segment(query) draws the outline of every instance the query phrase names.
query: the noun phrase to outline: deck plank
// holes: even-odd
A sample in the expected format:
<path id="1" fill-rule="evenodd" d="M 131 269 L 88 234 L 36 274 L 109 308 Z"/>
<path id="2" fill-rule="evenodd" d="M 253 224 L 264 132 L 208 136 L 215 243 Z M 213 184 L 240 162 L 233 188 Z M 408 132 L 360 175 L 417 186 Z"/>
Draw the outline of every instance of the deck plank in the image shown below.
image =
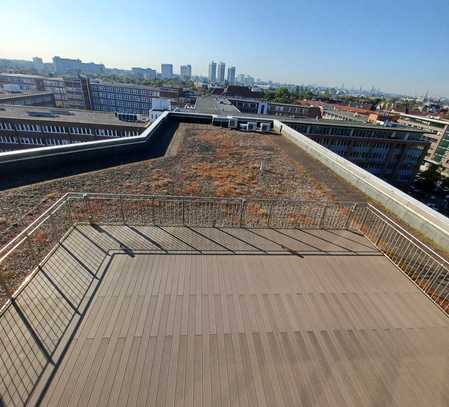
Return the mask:
<path id="1" fill-rule="evenodd" d="M 1 348 L 0 372 L 8 390 L 4 395 L 19 404 L 38 383 L 30 401 L 33 405 L 42 394 L 42 405 L 119 406 L 296 406 L 300 405 L 349 406 L 391 405 L 446 406 L 449 402 L 449 381 L 446 376 L 449 359 L 449 320 L 386 258 L 378 253 L 368 240 L 348 231 L 264 229 L 247 230 L 224 228 L 138 227 L 105 226 L 97 229 L 84 224 L 72 232 L 25 289 L 17 304 L 18 310 L 12 307 L 0 318 Z M 55 358 L 56 366 L 45 363 L 45 349 Z M 39 339 L 45 348 L 39 349 Z"/>

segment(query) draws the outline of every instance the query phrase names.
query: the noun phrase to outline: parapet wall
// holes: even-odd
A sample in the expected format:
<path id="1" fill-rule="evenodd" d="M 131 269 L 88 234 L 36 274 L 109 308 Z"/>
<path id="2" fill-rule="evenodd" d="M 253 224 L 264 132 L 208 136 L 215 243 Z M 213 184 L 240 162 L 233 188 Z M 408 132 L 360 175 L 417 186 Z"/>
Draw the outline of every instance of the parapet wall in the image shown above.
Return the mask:
<path id="1" fill-rule="evenodd" d="M 278 120 L 274 120 L 274 129 L 279 132 L 302 149 L 308 152 L 310 156 L 318 160 L 355 187 L 364 192 L 367 196 L 381 204 L 405 223 L 417 230 L 424 236 L 446 251 L 449 249 L 449 219 L 372 174 L 336 154 Z"/>

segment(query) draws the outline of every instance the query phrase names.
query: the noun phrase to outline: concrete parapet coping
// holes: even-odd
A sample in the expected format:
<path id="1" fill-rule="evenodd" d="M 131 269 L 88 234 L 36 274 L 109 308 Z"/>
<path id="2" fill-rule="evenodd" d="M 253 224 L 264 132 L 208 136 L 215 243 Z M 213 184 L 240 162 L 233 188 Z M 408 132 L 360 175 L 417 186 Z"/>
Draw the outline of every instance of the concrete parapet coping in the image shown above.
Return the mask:
<path id="1" fill-rule="evenodd" d="M 318 160 L 355 187 L 362 191 L 370 198 L 382 205 L 404 222 L 421 233 L 427 238 L 445 250 L 449 249 L 449 219 L 436 211 L 365 170 L 336 154 L 278 120 L 274 120 L 274 129 L 282 134 L 299 147 L 308 152 L 310 156 Z"/>

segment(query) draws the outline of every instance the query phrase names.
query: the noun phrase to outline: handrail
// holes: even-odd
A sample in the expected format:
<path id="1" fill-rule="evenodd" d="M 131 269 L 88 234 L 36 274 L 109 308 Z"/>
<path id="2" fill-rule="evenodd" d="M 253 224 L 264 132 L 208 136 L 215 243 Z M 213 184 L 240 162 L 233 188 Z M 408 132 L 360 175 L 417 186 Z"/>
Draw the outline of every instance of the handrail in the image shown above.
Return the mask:
<path id="1" fill-rule="evenodd" d="M 146 225 L 181 225 L 196 226 L 257 227 L 306 228 L 324 229 L 328 228 L 357 231 L 361 233 L 402 270 L 440 307 L 449 311 L 449 290 L 446 295 L 446 280 L 449 280 L 449 262 L 371 204 L 363 202 L 331 202 L 303 201 L 286 198 L 277 199 L 186 196 L 67 192 L 0 250 L 0 274 L 11 261 L 14 265 L 14 254 L 18 249 L 25 264 L 19 266 L 30 273 L 39 263 L 39 256 L 48 252 L 69 228 L 78 223 L 100 223 Z"/>
<path id="2" fill-rule="evenodd" d="M 449 261 L 444 258 L 429 246 L 422 242 L 407 231 L 400 225 L 392 219 L 378 209 L 374 206 L 368 202 L 367 206 L 372 210 L 380 217 L 388 221 L 391 225 L 395 227 L 400 234 L 413 243 L 429 252 L 433 256 L 437 258 L 444 264 L 449 268 Z"/>
<path id="3" fill-rule="evenodd" d="M 14 238 L 1 248 L 0 249 L 0 263 L 14 248 L 10 250 L 6 254 L 4 254 L 11 246 L 15 244 L 18 240 L 26 238 L 27 235 L 33 231 L 43 223 L 54 210 L 57 207 L 62 203 L 66 203 L 67 197 L 72 193 L 66 193 L 51 206 L 46 210 L 37 218 Z"/>

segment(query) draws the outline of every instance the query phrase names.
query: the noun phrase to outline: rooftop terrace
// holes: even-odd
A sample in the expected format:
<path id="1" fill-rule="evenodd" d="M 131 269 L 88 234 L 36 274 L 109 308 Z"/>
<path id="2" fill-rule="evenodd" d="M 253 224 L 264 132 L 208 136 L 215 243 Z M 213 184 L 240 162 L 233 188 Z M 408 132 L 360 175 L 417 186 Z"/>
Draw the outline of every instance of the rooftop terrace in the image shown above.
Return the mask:
<path id="1" fill-rule="evenodd" d="M 7 248 L 8 254 L 0 259 L 3 266 L 20 259 L 34 271 L 0 313 L 0 403 L 5 406 L 38 405 L 236 405 L 295 406 L 299 405 L 360 406 L 384 405 L 407 406 L 446 406 L 448 402 L 449 320 L 443 309 L 449 310 L 441 287 L 449 277 L 448 269 L 438 269 L 432 257 L 379 212 L 365 204 L 280 201 L 70 194 L 62 199 Z"/>

